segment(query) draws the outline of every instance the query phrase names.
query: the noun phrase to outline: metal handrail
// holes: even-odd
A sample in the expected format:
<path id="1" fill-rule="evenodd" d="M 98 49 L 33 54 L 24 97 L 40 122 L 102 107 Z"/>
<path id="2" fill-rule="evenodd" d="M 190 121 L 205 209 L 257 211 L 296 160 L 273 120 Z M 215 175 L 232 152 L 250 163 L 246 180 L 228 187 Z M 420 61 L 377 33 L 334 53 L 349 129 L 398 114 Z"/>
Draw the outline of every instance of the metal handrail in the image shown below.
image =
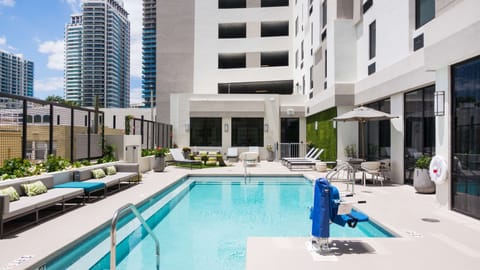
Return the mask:
<path id="1" fill-rule="evenodd" d="M 128 203 L 116 210 L 112 218 L 110 235 L 111 239 L 110 263 L 110 270 L 116 270 L 116 229 L 117 223 L 121 213 L 126 210 L 130 210 L 139 220 L 146 230 L 154 240 L 156 247 L 156 269 L 159 270 L 160 260 L 160 246 L 158 238 L 154 234 L 150 227 L 145 221 L 136 207 L 132 203 Z"/>

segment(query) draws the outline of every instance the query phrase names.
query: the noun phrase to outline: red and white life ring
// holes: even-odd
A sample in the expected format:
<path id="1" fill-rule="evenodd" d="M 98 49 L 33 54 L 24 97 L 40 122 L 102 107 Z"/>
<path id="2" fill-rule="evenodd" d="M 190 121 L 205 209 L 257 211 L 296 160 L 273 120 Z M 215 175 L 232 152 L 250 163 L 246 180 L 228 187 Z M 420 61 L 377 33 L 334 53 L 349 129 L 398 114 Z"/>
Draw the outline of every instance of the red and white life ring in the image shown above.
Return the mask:
<path id="1" fill-rule="evenodd" d="M 437 184 L 441 184 L 445 182 L 447 178 L 448 170 L 447 164 L 444 158 L 440 156 L 437 155 L 432 158 L 429 168 L 429 171 L 430 179 Z"/>

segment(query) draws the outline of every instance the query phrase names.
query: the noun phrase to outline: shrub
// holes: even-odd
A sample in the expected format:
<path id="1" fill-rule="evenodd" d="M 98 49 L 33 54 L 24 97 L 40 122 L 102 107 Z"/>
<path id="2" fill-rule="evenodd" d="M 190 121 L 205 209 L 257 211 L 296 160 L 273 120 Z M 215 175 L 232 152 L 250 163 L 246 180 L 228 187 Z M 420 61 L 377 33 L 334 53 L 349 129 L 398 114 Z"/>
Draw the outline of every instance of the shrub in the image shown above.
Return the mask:
<path id="1" fill-rule="evenodd" d="M 51 172 L 64 170 L 65 169 L 71 165 L 69 161 L 61 157 L 52 155 L 48 155 L 47 159 L 43 164 L 47 172 Z"/>
<path id="2" fill-rule="evenodd" d="M 155 156 L 158 157 L 164 157 L 169 151 L 169 149 L 167 148 L 158 147 L 154 150 L 155 152 Z"/>
<path id="3" fill-rule="evenodd" d="M 4 161 L 4 165 L 3 166 L 0 170 L 0 174 L 2 174 L 2 180 L 15 178 L 18 177 L 23 177 L 33 175 L 34 172 L 36 172 L 35 168 L 31 168 L 33 167 L 30 161 L 19 158 L 11 158 L 13 159 L 8 159 Z"/>
<path id="4" fill-rule="evenodd" d="M 116 161 L 115 154 L 114 156 L 115 151 L 115 147 L 114 145 L 106 144 L 104 148 L 104 153 L 103 157 L 99 158 L 97 161 L 97 163 L 104 163 Z"/>
<path id="5" fill-rule="evenodd" d="M 432 158 L 428 156 L 421 156 L 416 162 L 415 164 L 415 168 L 424 169 L 429 169 L 430 163 Z"/>

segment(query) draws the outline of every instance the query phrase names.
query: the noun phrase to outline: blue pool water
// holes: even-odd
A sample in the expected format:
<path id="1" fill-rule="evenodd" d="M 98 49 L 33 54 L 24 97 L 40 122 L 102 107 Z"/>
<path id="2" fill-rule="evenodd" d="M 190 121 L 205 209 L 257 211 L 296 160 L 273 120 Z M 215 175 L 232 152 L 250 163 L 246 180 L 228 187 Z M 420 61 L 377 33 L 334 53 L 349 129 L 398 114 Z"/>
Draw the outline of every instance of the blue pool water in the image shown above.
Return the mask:
<path id="1" fill-rule="evenodd" d="M 305 237 L 310 235 L 311 225 L 309 218 L 309 210 L 313 200 L 312 183 L 303 178 L 275 177 L 250 178 L 245 182 L 243 178 L 227 177 L 191 177 L 168 189 L 169 193 L 163 193 L 143 204 L 140 209 L 160 241 L 161 261 L 160 269 L 224 269 L 237 270 L 245 268 L 246 245 L 247 238 L 256 236 L 269 237 L 281 236 L 292 237 Z M 118 269 L 155 269 L 154 242 L 135 221 L 128 222 L 132 215 L 127 215 L 119 224 L 117 255 Z M 80 245 L 69 250 L 47 265 L 47 269 L 64 269 L 69 266 L 73 269 L 109 269 L 109 228 L 105 228 L 86 240 Z M 391 235 L 373 222 L 359 223 L 355 229 L 331 224 L 331 237 L 390 237 Z"/>

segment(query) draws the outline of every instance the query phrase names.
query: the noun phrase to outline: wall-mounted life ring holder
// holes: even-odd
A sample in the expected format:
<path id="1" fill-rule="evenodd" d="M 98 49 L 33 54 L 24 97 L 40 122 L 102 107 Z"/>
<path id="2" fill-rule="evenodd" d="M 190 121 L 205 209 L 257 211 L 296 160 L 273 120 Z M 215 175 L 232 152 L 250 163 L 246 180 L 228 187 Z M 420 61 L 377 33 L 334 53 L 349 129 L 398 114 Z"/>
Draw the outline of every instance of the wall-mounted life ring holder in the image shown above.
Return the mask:
<path id="1" fill-rule="evenodd" d="M 429 171 L 430 179 L 438 185 L 443 183 L 446 181 L 448 173 L 448 169 L 446 160 L 442 157 L 437 155 L 432 158 L 429 168 Z"/>

